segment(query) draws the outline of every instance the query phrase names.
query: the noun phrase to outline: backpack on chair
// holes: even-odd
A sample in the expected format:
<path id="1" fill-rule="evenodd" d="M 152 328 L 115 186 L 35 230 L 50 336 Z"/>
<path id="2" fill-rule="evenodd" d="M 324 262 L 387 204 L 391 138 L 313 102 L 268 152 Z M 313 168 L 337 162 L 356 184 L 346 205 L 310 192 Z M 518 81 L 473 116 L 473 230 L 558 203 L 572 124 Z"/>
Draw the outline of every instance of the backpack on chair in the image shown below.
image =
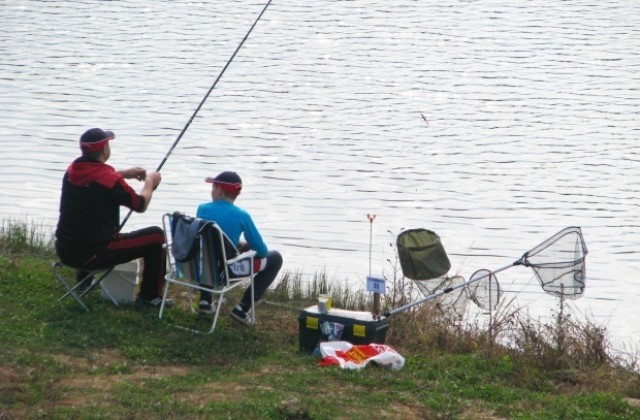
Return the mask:
<path id="1" fill-rule="evenodd" d="M 171 226 L 172 242 L 171 251 L 176 261 L 181 262 L 187 262 L 192 260 L 198 255 L 200 248 L 200 243 L 202 230 L 206 223 L 206 221 L 185 215 L 179 212 L 174 212 L 171 219 Z"/>

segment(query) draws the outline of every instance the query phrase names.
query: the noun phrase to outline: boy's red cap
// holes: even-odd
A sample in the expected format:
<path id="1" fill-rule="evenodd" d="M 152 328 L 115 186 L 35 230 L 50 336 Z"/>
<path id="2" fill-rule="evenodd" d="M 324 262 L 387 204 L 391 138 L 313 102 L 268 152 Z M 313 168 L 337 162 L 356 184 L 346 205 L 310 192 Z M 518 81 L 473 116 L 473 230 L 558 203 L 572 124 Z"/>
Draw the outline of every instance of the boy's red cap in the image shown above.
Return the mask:
<path id="1" fill-rule="evenodd" d="M 241 192 L 242 186 L 242 181 L 240 177 L 236 172 L 228 171 L 224 171 L 219 174 L 215 177 L 206 177 L 205 182 L 209 183 L 213 183 L 219 185 L 221 189 L 228 193 L 233 195 L 237 195 Z"/>

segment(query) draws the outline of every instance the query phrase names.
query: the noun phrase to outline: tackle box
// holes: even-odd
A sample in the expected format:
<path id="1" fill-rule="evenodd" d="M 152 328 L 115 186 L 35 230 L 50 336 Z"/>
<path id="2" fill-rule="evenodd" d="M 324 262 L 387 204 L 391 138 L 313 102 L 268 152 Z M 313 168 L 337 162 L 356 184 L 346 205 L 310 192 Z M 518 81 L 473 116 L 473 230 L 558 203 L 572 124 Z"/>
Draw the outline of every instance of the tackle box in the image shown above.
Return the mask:
<path id="1" fill-rule="evenodd" d="M 347 310 L 336 308 L 331 308 L 322 313 L 317 304 L 302 310 L 299 316 L 299 343 L 300 351 L 313 352 L 321 341 L 337 340 L 349 342 L 353 344 L 368 344 L 373 343 L 384 344 L 389 323 L 388 319 L 382 316 L 378 317 L 369 312 Z M 334 323 L 329 325 L 341 324 L 342 328 L 341 337 L 330 337 L 323 333 L 323 323 Z"/>

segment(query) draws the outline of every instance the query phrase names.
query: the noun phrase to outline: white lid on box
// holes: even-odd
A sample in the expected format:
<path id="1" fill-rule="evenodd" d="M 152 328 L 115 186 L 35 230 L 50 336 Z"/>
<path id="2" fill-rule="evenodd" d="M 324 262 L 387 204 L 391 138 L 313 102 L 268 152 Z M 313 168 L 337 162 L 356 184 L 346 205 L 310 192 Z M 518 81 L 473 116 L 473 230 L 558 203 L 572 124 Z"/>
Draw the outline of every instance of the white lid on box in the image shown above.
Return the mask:
<path id="1" fill-rule="evenodd" d="M 371 312 L 361 311 L 354 311 L 336 308 L 332 308 L 327 311 L 326 315 L 336 316 L 351 319 L 362 321 L 373 321 L 375 320 Z M 313 305 L 305 309 L 305 312 L 319 315 L 321 314 L 317 305 Z"/>

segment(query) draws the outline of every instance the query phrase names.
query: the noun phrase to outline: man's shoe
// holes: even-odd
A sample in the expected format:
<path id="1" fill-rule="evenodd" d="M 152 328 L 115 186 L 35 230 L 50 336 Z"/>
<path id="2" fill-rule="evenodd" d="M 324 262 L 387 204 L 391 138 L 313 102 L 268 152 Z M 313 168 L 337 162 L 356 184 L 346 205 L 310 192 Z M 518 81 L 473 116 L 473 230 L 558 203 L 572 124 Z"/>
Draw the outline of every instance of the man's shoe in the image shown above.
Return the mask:
<path id="1" fill-rule="evenodd" d="M 235 320 L 243 324 L 244 325 L 248 326 L 252 325 L 252 321 L 250 315 L 250 310 L 245 312 L 240 305 L 236 305 L 232 310 L 231 313 L 231 317 Z"/>
<path id="2" fill-rule="evenodd" d="M 135 302 L 137 307 L 149 307 L 160 308 L 163 300 L 159 297 L 151 299 L 144 299 L 138 296 Z M 165 308 L 171 308 L 174 304 L 173 299 L 165 299 Z"/>
<path id="3" fill-rule="evenodd" d="M 200 300 L 199 305 L 198 312 L 201 314 L 210 315 L 214 314 L 214 310 L 211 302 L 209 302 L 205 300 Z"/>

